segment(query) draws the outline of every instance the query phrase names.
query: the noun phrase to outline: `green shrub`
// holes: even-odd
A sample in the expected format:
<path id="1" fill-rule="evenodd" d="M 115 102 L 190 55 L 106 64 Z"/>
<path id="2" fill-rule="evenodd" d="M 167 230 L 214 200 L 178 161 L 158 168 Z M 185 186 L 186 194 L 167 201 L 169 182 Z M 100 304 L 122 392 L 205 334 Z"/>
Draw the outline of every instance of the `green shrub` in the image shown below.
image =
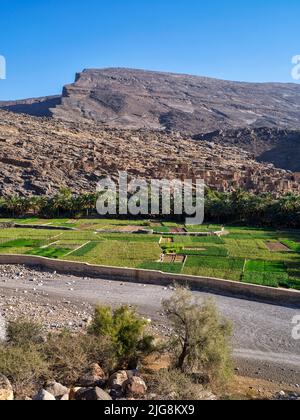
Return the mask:
<path id="1" fill-rule="evenodd" d="M 137 315 L 135 311 L 126 306 L 122 306 L 113 311 L 111 307 L 105 306 L 98 306 L 95 311 L 94 319 L 89 331 L 92 334 L 98 337 L 102 337 L 110 340 L 113 346 L 116 359 L 119 367 L 125 368 L 138 362 L 139 358 L 150 353 L 153 349 L 153 337 L 146 334 L 147 321 Z"/>
<path id="2" fill-rule="evenodd" d="M 195 302 L 193 294 L 187 290 L 182 288 L 178 288 L 174 295 L 169 299 L 164 301 L 163 306 L 166 314 L 173 328 L 173 334 L 170 343 L 170 349 L 173 354 L 173 366 L 185 373 L 196 373 L 201 378 L 211 384 L 224 385 L 228 382 L 233 373 L 232 368 L 231 349 L 232 325 L 226 320 L 222 320 L 219 315 L 216 307 L 214 303 L 210 301 L 204 301 L 201 305 L 199 302 Z"/>

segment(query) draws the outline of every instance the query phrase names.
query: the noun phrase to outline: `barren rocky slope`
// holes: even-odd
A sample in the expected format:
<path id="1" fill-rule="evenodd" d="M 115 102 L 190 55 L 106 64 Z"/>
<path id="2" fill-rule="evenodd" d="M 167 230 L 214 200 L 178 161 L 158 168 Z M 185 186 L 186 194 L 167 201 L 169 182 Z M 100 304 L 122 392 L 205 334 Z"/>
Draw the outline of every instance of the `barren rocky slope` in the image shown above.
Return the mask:
<path id="1" fill-rule="evenodd" d="M 165 129 L 174 130 L 190 134 L 195 134 L 220 129 L 235 127 L 277 127 L 300 128 L 300 85 L 286 84 L 254 84 L 233 82 L 193 76 L 126 69 L 103 69 L 101 70 L 86 70 L 81 73 L 77 74 L 75 83 L 65 87 L 63 92 L 62 103 L 53 110 L 54 117 L 62 119 L 75 121 L 88 119 L 107 124 L 111 127 L 124 128 L 138 128 Z"/>
<path id="2" fill-rule="evenodd" d="M 40 98 L 31 104 L 32 100 L 12 103 L 0 103 L 0 108 L 16 112 L 24 112 L 31 115 L 44 116 L 52 115 L 56 118 L 71 121 L 94 121 L 107 124 L 109 127 L 137 129 L 144 128 L 178 131 L 191 135 L 222 129 L 248 127 L 270 127 L 296 129 L 300 129 L 300 84 L 262 83 L 246 83 L 226 81 L 202 77 L 176 74 L 117 68 L 107 69 L 89 69 L 77 74 L 75 83 L 65 86 L 62 97 Z"/>
<path id="3" fill-rule="evenodd" d="M 272 163 L 277 167 L 296 172 L 300 172 L 300 130 L 291 130 L 271 128 L 251 128 L 224 130 L 220 130 L 209 133 L 193 136 L 194 140 L 214 142 L 226 146 L 233 146 L 238 147 L 254 154 L 256 159 L 261 162 L 267 162 Z"/>
<path id="4" fill-rule="evenodd" d="M 205 179 L 207 185 L 222 191 L 243 188 L 254 191 L 299 191 L 299 185 L 291 172 L 275 169 L 273 165 L 267 165 L 256 162 L 251 154 L 236 147 L 228 147 L 204 141 L 200 142 L 187 139 L 178 134 L 165 134 L 160 131 L 142 130 L 136 131 L 104 128 L 103 125 L 65 122 L 49 119 L 44 119 L 0 111 L 0 194 L 53 194 L 63 186 L 67 186 L 75 192 L 94 191 L 97 181 L 104 175 L 118 176 L 118 171 L 125 170 L 132 176 L 142 176 L 146 178 L 164 178 L 171 179 L 183 177 L 188 178 L 200 177 Z"/>
<path id="5" fill-rule="evenodd" d="M 51 117 L 52 113 L 50 109 L 53 108 L 61 103 L 61 96 L 57 95 L 57 96 L 44 97 L 13 101 L 0 101 L 0 109 L 3 110 L 12 112 L 20 114 L 25 114 L 33 116 L 42 117 Z"/>

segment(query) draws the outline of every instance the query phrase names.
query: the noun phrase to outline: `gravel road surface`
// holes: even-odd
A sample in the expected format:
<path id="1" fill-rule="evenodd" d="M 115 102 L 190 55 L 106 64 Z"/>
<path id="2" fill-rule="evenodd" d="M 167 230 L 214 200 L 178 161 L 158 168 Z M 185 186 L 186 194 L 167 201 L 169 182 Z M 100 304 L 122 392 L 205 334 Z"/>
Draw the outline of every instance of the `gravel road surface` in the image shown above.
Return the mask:
<path id="1" fill-rule="evenodd" d="M 0 311 L 7 319 L 12 313 L 19 314 L 30 312 L 30 307 L 37 313 L 40 304 L 49 311 L 49 306 L 54 305 L 49 314 L 53 317 L 51 325 L 55 327 L 55 315 L 65 318 L 59 320 L 63 324 L 81 327 L 92 312 L 94 305 L 100 303 L 116 305 L 125 304 L 136 306 L 141 314 L 152 319 L 155 327 L 166 334 L 170 333 L 166 320 L 163 316 L 161 306 L 162 299 L 168 298 L 172 293 L 172 288 L 148 285 L 142 285 L 97 279 L 83 278 L 31 270 L 23 267 L 10 267 L 0 267 Z M 234 339 L 233 344 L 237 371 L 244 375 L 252 376 L 294 385 L 300 384 L 300 341 L 292 339 L 293 317 L 300 314 L 300 309 L 277 306 L 234 298 L 220 296 L 199 292 L 194 292 L 195 297 L 202 299 L 213 296 L 222 314 L 234 322 Z M 50 316 L 40 311 L 41 320 Z M 16 300 L 15 305 L 11 306 L 12 299 Z"/>

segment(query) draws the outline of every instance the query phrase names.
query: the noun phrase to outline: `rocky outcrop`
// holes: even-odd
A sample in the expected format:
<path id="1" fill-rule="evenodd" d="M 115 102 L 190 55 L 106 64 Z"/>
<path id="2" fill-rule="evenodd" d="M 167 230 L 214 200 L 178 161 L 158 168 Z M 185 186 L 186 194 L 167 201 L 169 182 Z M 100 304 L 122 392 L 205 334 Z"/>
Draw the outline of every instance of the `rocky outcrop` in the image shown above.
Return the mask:
<path id="1" fill-rule="evenodd" d="M 205 180 L 207 186 L 220 191 L 230 191 L 241 188 L 256 192 L 277 192 L 300 191 L 297 175 L 285 170 L 277 169 L 271 164 L 258 163 L 252 154 L 235 146 L 226 146 L 208 141 L 196 141 L 176 133 L 164 133 L 160 131 L 108 129 L 96 124 L 70 123 L 47 119 L 42 119 L 0 111 L 0 195 L 53 195 L 62 187 L 68 187 L 76 193 L 95 191 L 97 183 L 103 176 L 110 176 L 114 179 L 118 179 L 119 171 L 127 171 L 130 177 L 142 177 L 146 179 L 192 179 L 201 178 Z"/>
<path id="2" fill-rule="evenodd" d="M 244 83 L 227 81 L 195 76 L 118 68 L 89 69 L 77 74 L 75 83 L 65 86 L 61 104 L 52 109 L 53 117 L 69 121 L 93 121 L 105 124 L 110 127 L 136 129 L 145 128 L 178 131 L 191 135 L 221 129 L 248 127 L 300 128 L 300 85 L 294 84 L 264 83 Z"/>
<path id="3" fill-rule="evenodd" d="M 267 128 L 249 128 L 234 130 L 220 130 L 204 134 L 195 135 L 193 140 L 213 142 L 223 146 L 238 147 L 253 154 L 258 162 L 267 162 L 272 164 L 276 167 L 296 172 L 300 172 L 300 130 L 287 130 L 272 128 Z"/>

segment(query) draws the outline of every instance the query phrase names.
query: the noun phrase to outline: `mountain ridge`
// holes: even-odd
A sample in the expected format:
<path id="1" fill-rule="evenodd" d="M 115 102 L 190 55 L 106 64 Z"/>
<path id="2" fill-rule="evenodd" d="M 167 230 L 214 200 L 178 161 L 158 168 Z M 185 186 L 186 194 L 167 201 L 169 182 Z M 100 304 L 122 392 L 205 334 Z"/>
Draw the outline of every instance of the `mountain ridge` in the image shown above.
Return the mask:
<path id="1" fill-rule="evenodd" d="M 0 109 L 25 113 L 36 116 L 45 116 L 67 121 L 97 122 L 112 128 L 138 129 L 143 128 L 167 131 L 178 131 L 189 136 L 224 129 L 252 127 L 262 127 L 300 129 L 300 85 L 289 83 L 258 83 L 229 81 L 214 78 L 141 69 L 113 68 L 109 67 L 102 69 L 86 69 L 76 74 L 75 82 L 64 86 L 61 96 L 37 98 L 35 104 L 27 104 L 27 100 L 10 103 L 8 109 L 7 104 L 0 102 Z M 25 105 L 22 109 L 22 101 Z M 30 110 L 26 112 L 26 106 Z"/>

